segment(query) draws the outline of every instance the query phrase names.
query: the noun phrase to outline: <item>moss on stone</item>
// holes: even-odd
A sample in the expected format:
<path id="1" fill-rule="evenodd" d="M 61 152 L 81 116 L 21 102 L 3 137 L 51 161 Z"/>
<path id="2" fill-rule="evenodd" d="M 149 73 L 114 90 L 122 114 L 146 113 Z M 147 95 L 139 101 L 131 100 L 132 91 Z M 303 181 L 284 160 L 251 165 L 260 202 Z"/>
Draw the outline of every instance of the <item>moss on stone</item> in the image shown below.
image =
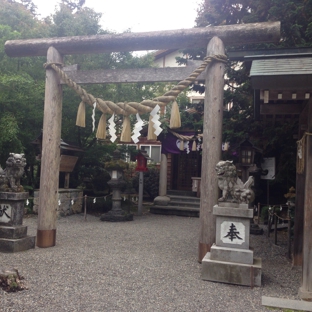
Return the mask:
<path id="1" fill-rule="evenodd" d="M 105 169 L 108 170 L 117 170 L 122 171 L 129 168 L 128 167 L 129 165 L 125 161 L 118 159 L 120 160 L 112 160 L 108 162 L 105 163 Z"/>

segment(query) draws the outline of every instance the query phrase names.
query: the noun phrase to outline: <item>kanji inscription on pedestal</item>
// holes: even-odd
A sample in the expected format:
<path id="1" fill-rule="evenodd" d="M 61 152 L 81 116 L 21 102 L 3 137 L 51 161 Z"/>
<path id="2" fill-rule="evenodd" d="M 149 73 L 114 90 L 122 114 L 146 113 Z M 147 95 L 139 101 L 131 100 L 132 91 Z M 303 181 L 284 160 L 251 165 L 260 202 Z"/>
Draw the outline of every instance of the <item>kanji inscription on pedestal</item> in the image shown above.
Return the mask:
<path id="1" fill-rule="evenodd" d="M 245 241 L 245 227 L 243 223 L 239 222 L 228 221 L 224 221 L 221 225 L 221 229 L 220 233 L 221 237 L 220 238 L 223 243 L 234 244 L 243 244 Z"/>
<path id="2" fill-rule="evenodd" d="M 0 222 L 6 223 L 10 221 L 11 220 L 12 210 L 10 205 L 6 204 L 0 204 Z"/>

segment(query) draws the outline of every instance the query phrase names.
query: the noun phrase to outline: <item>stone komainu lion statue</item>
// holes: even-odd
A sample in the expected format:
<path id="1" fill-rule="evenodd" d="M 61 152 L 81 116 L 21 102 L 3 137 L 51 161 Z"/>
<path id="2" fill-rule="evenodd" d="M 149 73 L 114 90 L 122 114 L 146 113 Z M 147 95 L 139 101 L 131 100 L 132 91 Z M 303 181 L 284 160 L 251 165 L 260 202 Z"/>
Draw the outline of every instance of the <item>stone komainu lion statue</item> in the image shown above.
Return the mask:
<path id="1" fill-rule="evenodd" d="M 23 192 L 24 190 L 22 186 L 20 184 L 20 180 L 24 173 L 24 168 L 26 164 L 26 159 L 24 158 L 24 154 L 9 153 L 9 158 L 8 158 L 6 162 L 6 168 L 3 170 L 0 165 L 0 191 L 4 191 Z"/>
<path id="2" fill-rule="evenodd" d="M 245 184 L 238 178 L 236 168 L 232 161 L 219 161 L 216 166 L 216 170 L 218 179 L 218 185 L 222 192 L 222 197 L 217 200 L 220 202 L 245 203 L 247 204 L 254 200 L 254 193 L 251 187 L 255 181 L 251 175 Z"/>

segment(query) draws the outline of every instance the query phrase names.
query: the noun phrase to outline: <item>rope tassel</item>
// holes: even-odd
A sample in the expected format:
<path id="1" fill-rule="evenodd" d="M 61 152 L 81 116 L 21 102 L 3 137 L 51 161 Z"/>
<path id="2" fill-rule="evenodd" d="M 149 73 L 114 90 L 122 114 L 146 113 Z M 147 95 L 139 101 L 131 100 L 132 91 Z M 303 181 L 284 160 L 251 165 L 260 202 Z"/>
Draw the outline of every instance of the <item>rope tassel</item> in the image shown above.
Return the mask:
<path id="1" fill-rule="evenodd" d="M 172 107 L 171 112 L 170 123 L 170 127 L 171 129 L 180 128 L 181 126 L 181 119 L 178 105 L 176 101 L 174 101 Z"/>
<path id="2" fill-rule="evenodd" d="M 85 116 L 86 114 L 85 109 L 86 111 L 85 103 L 82 101 L 81 101 L 78 108 L 76 120 L 76 126 L 83 127 L 85 127 Z"/>
<path id="3" fill-rule="evenodd" d="M 197 147 L 196 140 L 193 140 L 192 147 L 192 151 L 196 151 L 197 149 Z"/>
<path id="4" fill-rule="evenodd" d="M 99 139 L 104 139 L 102 140 L 106 139 L 106 114 L 102 114 L 99 121 L 97 130 L 96 134 L 96 138 Z"/>
<path id="5" fill-rule="evenodd" d="M 184 142 L 182 139 L 180 142 L 179 148 L 182 152 L 184 149 Z"/>
<path id="6" fill-rule="evenodd" d="M 125 142 L 132 142 L 131 137 L 131 127 L 130 120 L 129 116 L 124 116 L 122 128 L 122 132 L 121 134 L 120 141 Z"/>

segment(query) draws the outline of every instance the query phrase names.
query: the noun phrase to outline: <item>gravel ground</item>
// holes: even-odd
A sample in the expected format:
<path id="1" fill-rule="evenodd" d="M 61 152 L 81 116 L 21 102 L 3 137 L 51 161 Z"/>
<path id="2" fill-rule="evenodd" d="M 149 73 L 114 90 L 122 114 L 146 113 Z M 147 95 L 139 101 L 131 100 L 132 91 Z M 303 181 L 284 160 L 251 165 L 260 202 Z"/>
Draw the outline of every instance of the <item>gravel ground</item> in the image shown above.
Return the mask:
<path id="1" fill-rule="evenodd" d="M 251 235 L 250 244 L 254 249 L 254 256 L 262 258 L 262 286 L 253 288 L 205 281 L 201 280 L 201 264 L 197 263 L 199 218 L 155 215 L 147 213 L 142 216 L 135 216 L 133 222 L 117 223 L 101 222 L 97 216 L 88 215 L 86 222 L 82 213 L 57 220 L 57 242 L 55 247 L 45 249 L 39 248 L 12 254 L 0 253 L 1 267 L 6 269 L 15 267 L 25 279 L 28 289 L 14 293 L 6 293 L 0 289 L 0 311 L 6 312 L 13 311 L 41 312 L 68 311 L 186 311 L 220 311 L 224 312 L 259 311 L 273 311 L 261 305 L 261 297 L 265 296 L 295 299 L 299 299 L 297 295 L 300 286 L 301 274 L 300 268 L 291 267 L 291 263 L 286 257 L 286 242 L 280 242 L 279 246 L 273 245 L 273 235 Z M 28 226 L 28 235 L 36 235 L 37 216 L 24 218 L 24 224 Z M 279 240 L 282 241 L 283 234 L 279 232 Z"/>

